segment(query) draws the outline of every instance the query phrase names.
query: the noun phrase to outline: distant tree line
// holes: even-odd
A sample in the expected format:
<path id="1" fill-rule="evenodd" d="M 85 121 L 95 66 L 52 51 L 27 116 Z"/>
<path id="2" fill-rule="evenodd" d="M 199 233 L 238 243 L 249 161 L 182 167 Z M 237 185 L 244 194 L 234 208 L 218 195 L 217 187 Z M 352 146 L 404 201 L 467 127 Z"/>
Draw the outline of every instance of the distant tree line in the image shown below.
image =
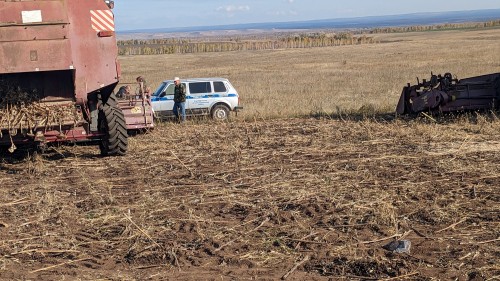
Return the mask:
<path id="1" fill-rule="evenodd" d="M 120 55 L 144 55 L 163 54 L 186 53 L 220 52 L 235 51 L 258 50 L 323 47 L 348 45 L 371 44 L 376 43 L 374 38 L 364 35 L 355 36 L 351 33 L 345 33 L 333 34 L 322 33 L 302 34 L 276 38 L 245 39 L 237 38 L 223 38 L 223 40 L 205 39 L 174 39 L 122 40 L 118 42 L 119 52 Z"/>
<path id="2" fill-rule="evenodd" d="M 164 54 L 217 52 L 259 50 L 324 47 L 369 44 L 379 43 L 380 42 L 369 34 L 415 32 L 449 30 L 464 29 L 478 29 L 500 27 L 500 20 L 493 21 L 474 23 L 462 23 L 421 26 L 391 27 L 375 28 L 367 30 L 360 30 L 339 33 L 333 32 L 315 32 L 299 34 L 285 33 L 279 33 L 256 35 L 247 35 L 242 38 L 240 37 L 210 37 L 169 39 L 151 39 L 141 40 L 135 39 L 118 41 L 119 55 L 149 55 Z"/>
<path id="3" fill-rule="evenodd" d="M 372 34 L 383 33 L 396 33 L 413 32 L 436 31 L 448 30 L 467 29 L 480 29 L 496 27 L 500 27 L 500 20 L 496 20 L 492 21 L 485 22 L 465 23 L 445 24 L 422 26 L 417 26 L 395 27 L 391 27 L 375 28 L 366 33 Z"/>

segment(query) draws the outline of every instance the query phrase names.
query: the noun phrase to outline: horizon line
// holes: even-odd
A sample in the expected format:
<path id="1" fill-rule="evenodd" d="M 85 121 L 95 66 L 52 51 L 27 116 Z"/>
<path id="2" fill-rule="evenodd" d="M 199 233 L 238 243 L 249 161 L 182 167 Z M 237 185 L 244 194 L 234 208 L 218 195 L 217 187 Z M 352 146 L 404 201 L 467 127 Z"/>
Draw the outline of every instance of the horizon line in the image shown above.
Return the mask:
<path id="1" fill-rule="evenodd" d="M 267 22 L 261 22 L 239 23 L 219 25 L 180 26 L 178 27 L 158 27 L 134 29 L 129 29 L 121 31 L 117 31 L 117 33 L 125 34 L 129 33 L 138 33 L 160 31 L 169 32 L 176 32 L 197 31 L 197 29 L 204 29 L 205 32 L 207 28 L 213 28 L 210 30 L 219 30 L 230 29 L 227 27 L 240 27 L 235 29 L 240 29 L 244 26 L 261 25 L 283 24 L 304 23 L 310 23 L 326 21 L 337 21 L 348 20 L 365 19 L 386 18 L 402 16 L 417 15 L 433 15 L 449 13 L 479 12 L 486 11 L 500 11 L 500 7 L 496 9 L 463 10 L 458 10 L 434 12 L 426 12 L 410 13 L 394 14 L 371 16 L 367 16 L 344 18 L 331 18 L 317 19 L 293 21 Z M 500 13 L 497 18 L 500 19 Z M 165 31 L 170 30 L 172 31 Z"/>

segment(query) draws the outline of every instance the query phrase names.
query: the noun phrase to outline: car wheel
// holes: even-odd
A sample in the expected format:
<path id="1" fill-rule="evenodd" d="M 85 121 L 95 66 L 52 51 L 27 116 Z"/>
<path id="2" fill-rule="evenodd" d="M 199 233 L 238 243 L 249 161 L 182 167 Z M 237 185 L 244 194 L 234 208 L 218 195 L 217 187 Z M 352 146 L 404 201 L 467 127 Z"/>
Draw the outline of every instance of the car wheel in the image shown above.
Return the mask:
<path id="1" fill-rule="evenodd" d="M 225 105 L 219 104 L 220 105 L 216 105 L 212 110 L 211 115 L 212 119 L 216 120 L 217 121 L 225 121 L 229 119 L 229 112 L 230 112 L 229 108 Z"/>

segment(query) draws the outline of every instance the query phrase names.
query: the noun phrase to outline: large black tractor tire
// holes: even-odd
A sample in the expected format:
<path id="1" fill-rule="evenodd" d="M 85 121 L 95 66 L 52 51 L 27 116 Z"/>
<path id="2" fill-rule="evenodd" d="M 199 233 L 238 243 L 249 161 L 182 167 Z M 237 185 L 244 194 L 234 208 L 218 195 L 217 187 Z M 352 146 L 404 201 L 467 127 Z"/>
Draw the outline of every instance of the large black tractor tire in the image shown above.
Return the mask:
<path id="1" fill-rule="evenodd" d="M 102 105 L 99 111 L 99 131 L 104 134 L 99 144 L 100 150 L 102 156 L 122 156 L 126 154 L 128 146 L 128 142 L 127 137 L 128 137 L 125 118 L 123 112 L 117 105 L 115 96 L 112 94 L 106 103 Z"/>

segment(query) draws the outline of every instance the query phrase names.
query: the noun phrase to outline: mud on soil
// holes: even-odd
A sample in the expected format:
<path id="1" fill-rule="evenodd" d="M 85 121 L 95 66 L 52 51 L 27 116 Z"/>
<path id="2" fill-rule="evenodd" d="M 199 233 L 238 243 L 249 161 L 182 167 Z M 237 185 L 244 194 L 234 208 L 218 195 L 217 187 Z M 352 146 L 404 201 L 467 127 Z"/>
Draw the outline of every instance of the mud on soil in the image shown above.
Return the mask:
<path id="1" fill-rule="evenodd" d="M 275 280 L 284 277 L 291 280 L 497 280 L 500 275 L 500 213 L 499 209 L 500 161 L 500 123 L 496 120 L 459 120 L 442 124 L 430 124 L 420 121 L 346 121 L 303 119 L 287 119 L 270 121 L 215 123 L 162 124 L 152 132 L 131 138 L 129 154 L 124 157 L 100 158 L 96 147 L 78 146 L 54 147 L 44 154 L 23 159 L 4 154 L 0 161 L 0 280 L 18 280 Z M 400 254 L 389 252 L 381 247 L 396 239 L 410 240 L 412 244 L 410 253 Z"/>

